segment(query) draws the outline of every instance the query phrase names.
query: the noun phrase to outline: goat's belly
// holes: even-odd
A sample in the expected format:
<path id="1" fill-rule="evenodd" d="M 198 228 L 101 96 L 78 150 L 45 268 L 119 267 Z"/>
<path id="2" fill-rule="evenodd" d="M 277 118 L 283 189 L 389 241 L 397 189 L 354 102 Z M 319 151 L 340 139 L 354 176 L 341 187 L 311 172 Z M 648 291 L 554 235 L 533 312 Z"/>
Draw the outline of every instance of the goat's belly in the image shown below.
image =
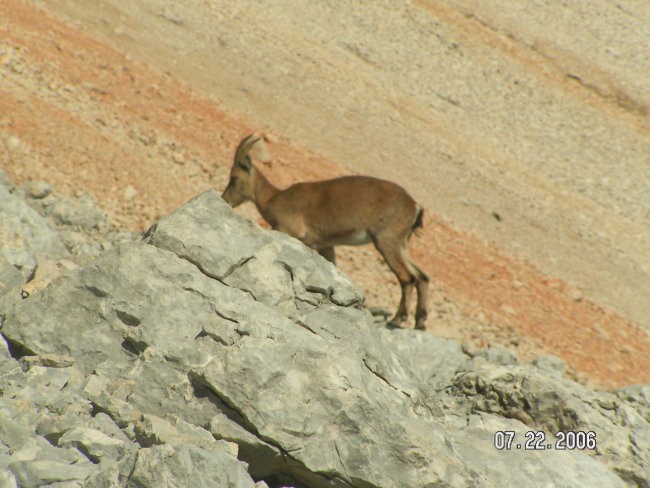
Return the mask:
<path id="1" fill-rule="evenodd" d="M 367 244 L 372 241 L 370 234 L 365 230 L 361 230 L 363 231 L 358 231 L 348 234 L 342 236 L 338 236 L 327 239 L 325 243 L 320 247 L 328 247 L 340 245 L 346 245 L 355 246 Z"/>

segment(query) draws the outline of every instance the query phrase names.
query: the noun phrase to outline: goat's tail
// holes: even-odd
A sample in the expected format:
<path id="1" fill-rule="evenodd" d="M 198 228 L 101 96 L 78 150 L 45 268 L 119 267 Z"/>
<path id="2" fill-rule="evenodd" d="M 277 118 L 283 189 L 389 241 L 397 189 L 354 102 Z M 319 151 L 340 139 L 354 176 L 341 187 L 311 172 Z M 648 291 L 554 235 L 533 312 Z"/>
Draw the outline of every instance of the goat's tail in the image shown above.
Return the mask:
<path id="1" fill-rule="evenodd" d="M 409 236 L 414 233 L 419 237 L 420 235 L 421 229 L 423 229 L 424 209 L 418 206 L 417 214 L 413 223 L 410 230 Z"/>

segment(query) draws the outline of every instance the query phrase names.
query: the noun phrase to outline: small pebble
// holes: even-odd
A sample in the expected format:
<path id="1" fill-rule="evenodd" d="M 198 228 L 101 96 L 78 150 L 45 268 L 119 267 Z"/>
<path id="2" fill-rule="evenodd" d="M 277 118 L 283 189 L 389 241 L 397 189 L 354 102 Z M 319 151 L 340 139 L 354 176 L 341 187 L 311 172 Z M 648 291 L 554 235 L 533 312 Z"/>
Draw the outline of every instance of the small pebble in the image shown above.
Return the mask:
<path id="1" fill-rule="evenodd" d="M 127 185 L 124 191 L 124 196 L 125 200 L 130 200 L 134 198 L 137 194 L 137 190 L 131 185 Z"/>
<path id="2" fill-rule="evenodd" d="M 184 155 L 181 153 L 177 151 L 178 152 L 174 152 L 172 156 L 173 160 L 176 164 L 182 165 L 185 164 L 186 160 Z"/>
<path id="3" fill-rule="evenodd" d="M 30 196 L 35 199 L 41 199 L 46 197 L 53 191 L 53 187 L 49 184 L 45 182 L 41 181 L 34 181 L 27 184 L 27 190 Z"/>
<path id="4" fill-rule="evenodd" d="M 11 135 L 6 138 L 5 143 L 6 148 L 10 151 L 14 151 L 18 149 L 20 147 L 21 143 L 19 138 L 13 135 Z"/>

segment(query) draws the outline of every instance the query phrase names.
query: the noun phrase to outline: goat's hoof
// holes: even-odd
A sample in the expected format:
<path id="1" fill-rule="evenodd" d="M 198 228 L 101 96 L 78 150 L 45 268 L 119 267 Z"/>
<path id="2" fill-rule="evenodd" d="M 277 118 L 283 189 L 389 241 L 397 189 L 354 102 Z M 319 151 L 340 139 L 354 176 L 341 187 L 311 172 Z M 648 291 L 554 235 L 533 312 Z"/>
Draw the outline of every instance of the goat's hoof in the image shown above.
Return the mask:
<path id="1" fill-rule="evenodd" d="M 393 329 L 397 328 L 401 328 L 401 324 L 405 321 L 407 317 L 401 315 L 393 317 L 390 321 L 387 322 L 388 327 Z"/>
<path id="2" fill-rule="evenodd" d="M 415 329 L 418 330 L 426 330 L 426 326 L 425 323 L 428 316 L 428 314 L 426 310 L 420 310 L 416 313 L 415 322 Z"/>

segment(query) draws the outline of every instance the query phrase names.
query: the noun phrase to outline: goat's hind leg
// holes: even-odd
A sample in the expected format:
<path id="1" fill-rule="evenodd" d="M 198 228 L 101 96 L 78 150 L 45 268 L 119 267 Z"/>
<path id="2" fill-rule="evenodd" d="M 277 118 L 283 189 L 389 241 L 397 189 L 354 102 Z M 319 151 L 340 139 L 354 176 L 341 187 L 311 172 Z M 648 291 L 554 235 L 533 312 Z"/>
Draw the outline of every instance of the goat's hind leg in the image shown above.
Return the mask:
<path id="1" fill-rule="evenodd" d="M 401 297 L 399 305 L 395 315 L 389 322 L 393 325 L 399 325 L 408 318 L 408 304 L 417 278 L 411 273 L 403 254 L 401 246 L 398 239 L 389 239 L 373 238 L 375 246 L 384 258 L 387 264 L 399 280 L 401 288 Z"/>
<path id="2" fill-rule="evenodd" d="M 405 244 L 402 249 L 402 255 L 411 274 L 412 274 L 416 290 L 417 290 L 417 300 L 415 316 L 415 328 L 419 330 L 426 330 L 425 323 L 428 316 L 427 307 L 429 277 L 417 266 L 411 257 L 408 252 L 407 244 Z"/>
<path id="3" fill-rule="evenodd" d="M 408 282 L 404 282 L 400 280 L 401 292 L 401 297 L 399 305 L 394 317 L 389 322 L 394 325 L 399 325 L 403 322 L 408 319 L 408 306 L 412 293 L 414 285 L 414 280 L 410 279 Z"/>
<path id="4" fill-rule="evenodd" d="M 428 316 L 426 301 L 428 297 L 428 293 L 429 277 L 416 267 L 418 274 L 416 283 L 417 295 L 417 301 L 415 318 L 416 320 L 415 328 L 419 330 L 426 330 L 425 323 Z"/>

